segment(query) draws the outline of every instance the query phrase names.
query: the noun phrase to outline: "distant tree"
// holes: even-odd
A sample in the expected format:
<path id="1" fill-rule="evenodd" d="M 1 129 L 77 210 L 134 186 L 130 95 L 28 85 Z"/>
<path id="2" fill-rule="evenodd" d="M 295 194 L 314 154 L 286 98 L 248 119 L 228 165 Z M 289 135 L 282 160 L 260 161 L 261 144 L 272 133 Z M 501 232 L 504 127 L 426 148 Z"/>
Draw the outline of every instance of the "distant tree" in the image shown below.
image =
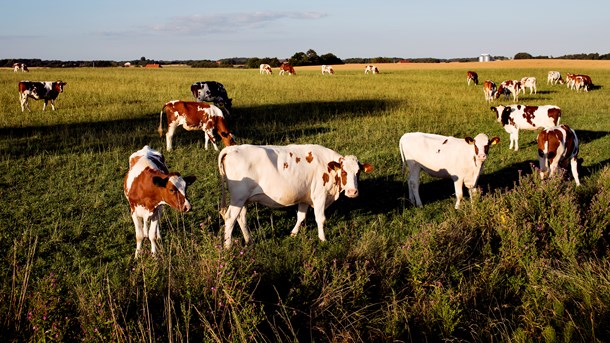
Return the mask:
<path id="1" fill-rule="evenodd" d="M 311 49 L 309 49 L 306 53 L 308 61 L 308 65 L 322 65 L 321 60 L 315 50 Z"/>
<path id="2" fill-rule="evenodd" d="M 340 64 L 344 64 L 344 62 L 339 58 L 333 54 L 332 53 L 328 53 L 321 56 L 320 55 L 321 64 L 331 65 Z"/>
<path id="3" fill-rule="evenodd" d="M 531 59 L 534 57 L 530 54 L 525 52 L 518 52 L 514 57 L 515 60 L 520 59 Z"/>
<path id="4" fill-rule="evenodd" d="M 297 52 L 287 61 L 294 66 L 301 66 L 308 65 L 309 61 L 307 55 L 303 52 Z"/>

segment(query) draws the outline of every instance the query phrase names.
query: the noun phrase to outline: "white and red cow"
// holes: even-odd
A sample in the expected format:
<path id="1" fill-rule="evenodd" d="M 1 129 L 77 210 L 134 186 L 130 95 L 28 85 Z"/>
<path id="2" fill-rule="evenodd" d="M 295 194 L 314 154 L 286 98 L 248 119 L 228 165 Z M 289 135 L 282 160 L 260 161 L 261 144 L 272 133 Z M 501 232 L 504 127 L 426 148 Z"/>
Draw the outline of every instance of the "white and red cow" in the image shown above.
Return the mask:
<path id="1" fill-rule="evenodd" d="M 399 143 L 401 155 L 403 175 L 407 165 L 409 169 L 408 188 L 410 201 L 418 206 L 423 206 L 419 194 L 420 174 L 422 170 L 433 177 L 449 179 L 453 180 L 457 200 L 455 206 L 457 210 L 463 197 L 463 186 L 467 187 L 471 199 L 477 192 L 477 183 L 488 155 L 489 147 L 498 143 L 500 139 L 495 137 L 490 140 L 487 135 L 480 133 L 475 138 L 467 137 L 463 139 L 441 135 L 417 132 L 403 134 Z"/>
<path id="2" fill-rule="evenodd" d="M 327 73 L 331 75 L 334 75 L 334 70 L 332 66 L 328 65 L 322 65 L 321 70 L 323 76 L 326 72 Z"/>
<path id="3" fill-rule="evenodd" d="M 540 175 L 543 179 L 548 176 L 553 176 L 556 172 L 558 167 L 568 170 L 568 163 L 571 168 L 572 175 L 578 187 L 580 183 L 577 169 L 578 165 L 579 142 L 574 130 L 564 124 L 564 125 L 547 128 L 542 131 L 538 134 L 538 148 Z"/>
<path id="4" fill-rule="evenodd" d="M 504 80 L 500 85 L 496 93 L 496 98 L 498 98 L 503 94 L 507 94 L 506 91 L 510 92 L 510 94 L 512 94 L 514 101 L 518 101 L 518 96 L 521 88 L 521 84 L 520 81 L 516 80 Z"/>
<path id="5" fill-rule="evenodd" d="M 572 85 L 571 89 L 575 89 L 578 93 L 581 89 L 583 89 L 588 92 L 588 91 L 592 85 L 591 78 L 587 75 L 574 75 L 572 79 L 571 78 Z"/>
<path id="6" fill-rule="evenodd" d="M 27 66 L 23 63 L 15 63 L 14 62 L 13 67 L 14 72 L 22 71 L 23 72 L 29 72 L 29 70 Z"/>
<path id="7" fill-rule="evenodd" d="M 467 82 L 469 86 L 470 84 L 470 82 L 473 81 L 475 85 L 478 85 L 478 75 L 476 72 L 472 71 L 467 71 Z"/>
<path id="8" fill-rule="evenodd" d="M 234 137 L 228 128 L 222 110 L 215 106 L 201 102 L 189 102 L 174 100 L 164 104 L 160 116 L 160 124 L 158 128 L 159 135 L 162 136 L 163 132 L 162 122 L 164 113 L 166 114 L 168 126 L 168 130 L 166 134 L 166 147 L 167 151 L 172 151 L 172 138 L 176 129 L 180 124 L 186 130 L 203 130 L 205 137 L 205 149 L 208 150 L 208 142 L 211 140 L 215 150 L 218 150 L 214 136 L 214 130 L 220 135 L 221 139 L 225 146 L 229 146 L 235 144 Z"/>
<path id="9" fill-rule="evenodd" d="M 260 64 L 259 68 L 259 72 L 261 75 L 264 74 L 271 75 L 272 73 L 272 69 L 270 65 L 268 64 Z"/>
<path id="10" fill-rule="evenodd" d="M 182 177 L 179 173 L 174 172 L 170 173 L 161 153 L 152 149 L 148 146 L 144 146 L 141 150 L 134 152 L 129 159 L 129 170 L 124 180 L 124 193 L 130 205 L 131 216 L 135 226 L 136 242 L 136 249 L 135 256 L 137 257 L 141 249 L 142 240 L 147 237 L 151 243 L 151 253 L 156 254 L 156 241 L 160 239 L 159 222 L 162 211 L 162 205 L 166 204 L 181 212 L 187 212 L 191 210 L 191 205 L 187 198 L 186 191 L 188 186 L 196 180 L 195 176 Z"/>
<path id="11" fill-rule="evenodd" d="M 519 130 L 535 130 L 554 126 L 558 125 L 561 118 L 561 109 L 555 105 L 529 106 L 516 104 L 508 106 L 489 107 L 496 116 L 497 121 L 501 123 L 506 132 L 510 134 L 510 140 L 509 149 L 518 150 Z"/>
<path id="12" fill-rule="evenodd" d="M 373 74 L 378 74 L 380 73 L 379 70 L 376 66 L 372 65 L 367 65 L 365 68 L 365 69 L 364 73 L 367 74 L 370 72 Z"/>
<path id="13" fill-rule="evenodd" d="M 280 70 L 279 75 L 283 75 L 286 73 L 288 73 L 288 75 L 297 75 L 293 66 L 286 62 L 285 62 L 280 66 Z"/>
<path id="14" fill-rule="evenodd" d="M 528 76 L 524 77 L 520 80 L 521 87 L 520 90 L 525 94 L 526 87 L 527 88 L 529 88 L 530 92 L 530 96 L 532 93 L 537 94 L 537 79 L 534 77 L 526 77 Z"/>
<path id="15" fill-rule="evenodd" d="M 373 166 L 359 162 L 354 155 L 344 156 L 323 146 L 313 145 L 261 146 L 249 145 L 239 145 L 225 148 L 219 153 L 218 166 L 223 182 L 221 204 L 222 212 L 226 207 L 225 181 L 230 194 L 230 204 L 224 215 L 225 222 L 224 245 L 228 249 L 232 244 L 231 238 L 235 220 L 239 223 L 246 243 L 250 243 L 250 234 L 246 220 L 246 205 L 251 202 L 256 202 L 272 208 L 282 208 L 298 204 L 296 224 L 291 232 L 292 237 L 297 234 L 302 223 L 305 219 L 308 207 L 313 207 L 318 230 L 318 236 L 321 241 L 326 240 L 323 228 L 325 221 L 325 209 L 338 199 L 343 191 L 347 197 L 354 198 L 358 196 L 358 176 L 360 171 L 369 172 L 373 171 Z"/>
<path id="16" fill-rule="evenodd" d="M 36 100 L 44 99 L 43 112 L 46 108 L 49 101 L 51 102 L 52 110 L 55 111 L 55 101 L 60 93 L 62 93 L 64 87 L 67 83 L 60 80 L 56 81 L 20 81 L 18 85 L 19 95 L 22 112 L 27 108 L 30 113 L 31 111 L 28 99 L 32 98 Z"/>
<path id="17" fill-rule="evenodd" d="M 492 81 L 490 80 L 485 80 L 483 84 L 483 90 L 485 97 L 485 98 L 488 103 L 493 101 L 495 94 L 497 90 L 496 84 Z"/>
<path id="18" fill-rule="evenodd" d="M 549 71 L 548 74 L 547 80 L 547 84 L 549 84 L 556 85 L 557 83 L 562 84 L 564 84 L 564 80 L 563 80 L 561 75 L 559 71 Z"/>
<path id="19" fill-rule="evenodd" d="M 213 104 L 222 109 L 226 109 L 226 112 L 228 115 L 232 107 L 232 99 L 228 97 L 227 92 L 223 84 L 215 81 L 200 81 L 192 84 L 190 88 L 193 95 L 199 102 L 205 101 L 215 103 Z"/>

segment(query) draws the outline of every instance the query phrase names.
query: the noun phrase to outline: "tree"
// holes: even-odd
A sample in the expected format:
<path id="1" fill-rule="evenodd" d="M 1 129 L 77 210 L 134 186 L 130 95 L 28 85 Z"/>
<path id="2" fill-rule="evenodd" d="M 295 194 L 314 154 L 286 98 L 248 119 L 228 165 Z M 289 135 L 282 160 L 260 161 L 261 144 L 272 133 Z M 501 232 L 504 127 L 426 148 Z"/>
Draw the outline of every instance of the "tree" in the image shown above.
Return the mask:
<path id="1" fill-rule="evenodd" d="M 531 59 L 534 57 L 530 54 L 525 52 L 518 52 L 514 57 L 515 60 L 520 59 Z"/>

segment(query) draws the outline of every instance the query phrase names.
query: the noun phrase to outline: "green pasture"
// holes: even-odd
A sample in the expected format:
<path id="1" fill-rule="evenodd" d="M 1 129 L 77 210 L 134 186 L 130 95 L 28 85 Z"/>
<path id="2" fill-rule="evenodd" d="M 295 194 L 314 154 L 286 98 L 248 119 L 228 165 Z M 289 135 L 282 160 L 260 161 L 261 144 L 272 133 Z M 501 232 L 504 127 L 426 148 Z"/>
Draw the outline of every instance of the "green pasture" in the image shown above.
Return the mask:
<path id="1" fill-rule="evenodd" d="M 479 80 L 500 81 L 534 75 L 538 80 L 538 94 L 521 94 L 519 103 L 530 105 L 554 104 L 562 108 L 561 123 L 574 128 L 581 142 L 581 188 L 569 178 L 540 182 L 531 168 L 537 164 L 536 132 L 520 131 L 519 152 L 508 150 L 509 139 L 484 100 L 482 86 L 466 85 L 466 69 L 387 70 L 378 75 L 364 75 L 361 70 L 339 71 L 332 77 L 313 70 L 298 70 L 296 76 L 262 75 L 254 69 L 124 68 L 33 69 L 29 74 L 0 70 L 0 248 L 2 258 L 0 292 L 0 340 L 9 341 L 363 341 L 465 340 L 470 341 L 607 341 L 610 337 L 610 278 L 608 252 L 610 206 L 610 69 L 559 70 L 589 74 L 595 86 L 589 93 L 546 84 L 547 69 L 487 69 L 479 71 Z M 247 217 L 255 243 L 244 247 L 240 229 L 232 231 L 237 244 L 229 252 L 220 248 L 223 221 L 218 212 L 220 189 L 216 151 L 203 149 L 203 133 L 176 129 L 173 152 L 165 152 L 165 137 L 158 136 L 159 114 L 165 101 L 191 100 L 190 83 L 208 80 L 223 82 L 234 104 L 229 122 L 239 144 L 318 143 L 376 166 L 374 173 L 361 175 L 359 199 L 342 198 L 327 209 L 326 243 L 319 242 L 312 210 L 297 238 L 289 234 L 296 218 L 296 209 L 272 210 L 251 203 Z M 482 133 L 502 139 L 491 150 L 479 183 L 484 195 L 472 202 L 466 197 L 462 209 L 455 211 L 452 182 L 422 175 L 422 209 L 409 204 L 398 148 L 399 137 L 410 130 L 464 137 Z M 193 210 L 183 216 L 166 207 L 161 223 L 162 253 L 134 260 L 135 234 L 122 188 L 130 154 L 146 145 L 163 152 L 170 169 L 199 178 L 188 190 Z M 52 110 L 42 111 L 42 101 L 29 100 L 32 113 L 20 111 L 17 83 L 21 80 L 68 82 Z M 497 99 L 492 105 L 514 103 Z"/>

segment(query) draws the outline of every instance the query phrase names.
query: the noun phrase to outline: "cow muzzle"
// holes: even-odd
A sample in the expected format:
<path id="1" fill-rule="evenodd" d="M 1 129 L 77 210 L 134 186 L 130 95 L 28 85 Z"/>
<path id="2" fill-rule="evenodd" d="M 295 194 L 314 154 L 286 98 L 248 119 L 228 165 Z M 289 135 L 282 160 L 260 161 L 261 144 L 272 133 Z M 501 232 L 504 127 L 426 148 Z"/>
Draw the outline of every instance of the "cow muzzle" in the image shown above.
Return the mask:
<path id="1" fill-rule="evenodd" d="M 352 189 L 346 189 L 345 191 L 345 195 L 350 198 L 354 198 L 358 196 L 359 194 L 358 189 L 354 188 Z"/>
<path id="2" fill-rule="evenodd" d="M 189 212 L 192 208 L 191 204 L 189 203 L 191 202 L 186 201 L 185 202 L 182 207 L 181 211 L 187 213 L 185 212 Z"/>

